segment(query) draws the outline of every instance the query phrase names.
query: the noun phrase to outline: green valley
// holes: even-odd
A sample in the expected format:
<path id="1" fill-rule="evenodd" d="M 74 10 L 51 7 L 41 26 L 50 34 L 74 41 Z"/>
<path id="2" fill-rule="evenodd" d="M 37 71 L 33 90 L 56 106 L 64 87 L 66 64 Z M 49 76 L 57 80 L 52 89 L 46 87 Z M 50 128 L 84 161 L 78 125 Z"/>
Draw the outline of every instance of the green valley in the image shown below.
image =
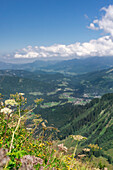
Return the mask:
<path id="1" fill-rule="evenodd" d="M 75 135 L 82 135 L 88 138 L 85 142 L 82 143 L 81 148 L 86 146 L 90 144 L 97 144 L 104 149 L 101 156 L 107 159 L 110 164 L 113 160 L 112 150 L 113 152 L 113 137 L 112 133 L 113 127 L 113 81 L 113 72 L 112 68 L 103 70 L 80 75 L 66 75 L 59 73 L 51 73 L 38 71 L 32 72 L 21 70 L 0 70 L 0 93 L 4 94 L 4 99 L 7 99 L 9 95 L 18 92 L 23 92 L 28 99 L 28 105 L 33 103 L 31 102 L 36 98 L 40 98 L 44 99 L 43 101 L 34 111 L 35 114 L 41 114 L 42 118 L 48 121 L 49 126 L 53 125 L 60 130 L 58 137 L 68 143 L 68 136 L 72 134 Z"/>

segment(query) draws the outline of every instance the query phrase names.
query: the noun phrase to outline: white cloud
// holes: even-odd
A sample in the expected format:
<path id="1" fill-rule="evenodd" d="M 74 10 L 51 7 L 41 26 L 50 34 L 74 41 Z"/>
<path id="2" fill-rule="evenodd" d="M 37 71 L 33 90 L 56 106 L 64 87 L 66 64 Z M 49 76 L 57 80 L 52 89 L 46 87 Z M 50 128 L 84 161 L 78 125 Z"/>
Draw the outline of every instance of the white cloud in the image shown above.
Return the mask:
<path id="1" fill-rule="evenodd" d="M 96 40 L 92 40 L 88 42 L 80 43 L 79 42 L 74 44 L 66 45 L 54 45 L 46 47 L 44 46 L 39 46 L 41 47 L 36 46 L 33 48 L 28 48 L 20 50 L 19 52 L 15 54 L 15 58 L 38 58 L 43 57 L 41 58 L 54 57 L 67 57 L 71 56 L 78 58 L 82 57 L 95 56 L 109 56 L 113 55 L 113 42 L 110 36 L 105 36 Z"/>
<path id="2" fill-rule="evenodd" d="M 110 7 L 106 8 L 105 7 L 101 9 L 101 11 L 105 11 L 105 16 L 104 14 L 100 20 L 98 20 L 98 19 L 93 21 L 88 28 L 95 30 L 100 30 L 98 29 L 103 30 L 106 32 L 104 33 L 109 33 L 113 38 L 113 5 L 109 5 L 109 6 Z"/>
<path id="3" fill-rule="evenodd" d="M 105 13 L 99 21 L 99 19 L 95 19 L 92 23 L 91 22 L 89 28 L 93 30 L 104 30 L 104 32 L 108 34 L 109 32 L 109 35 L 104 36 L 94 40 L 91 40 L 88 42 L 81 43 L 77 42 L 74 44 L 66 45 L 60 44 L 56 44 L 51 46 L 45 47 L 47 46 L 34 46 L 36 47 L 29 46 L 18 51 L 14 56 L 16 58 L 37 58 L 58 57 L 68 57 L 66 58 L 73 57 L 78 58 L 92 56 L 113 56 L 113 5 L 109 5 L 109 7 L 100 9 L 105 11 Z"/>
<path id="4" fill-rule="evenodd" d="M 100 29 L 93 24 L 95 23 L 90 23 L 90 27 L 89 25 L 88 28 L 94 30 L 98 30 Z"/>
<path id="5" fill-rule="evenodd" d="M 15 56 L 15 58 L 34 58 L 38 57 L 39 54 L 36 52 L 28 52 L 25 54 L 20 54 L 16 53 Z"/>

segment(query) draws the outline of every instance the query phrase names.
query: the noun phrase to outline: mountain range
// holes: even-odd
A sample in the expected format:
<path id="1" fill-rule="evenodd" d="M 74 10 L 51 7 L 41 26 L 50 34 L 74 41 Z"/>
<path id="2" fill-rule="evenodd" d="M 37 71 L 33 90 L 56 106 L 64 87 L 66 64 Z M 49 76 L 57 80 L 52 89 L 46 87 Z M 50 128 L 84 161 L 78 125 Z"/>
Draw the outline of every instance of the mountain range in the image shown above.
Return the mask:
<path id="1" fill-rule="evenodd" d="M 77 59 L 67 60 L 61 61 L 55 60 L 45 61 L 37 60 L 31 63 L 21 64 L 15 64 L 0 62 L 0 69 L 5 69 L 24 70 L 35 71 L 41 69 L 39 70 L 43 70 L 51 72 L 57 72 L 68 73 L 81 74 L 89 72 L 96 71 L 108 68 L 113 66 L 113 57 L 89 57 L 91 58 Z"/>

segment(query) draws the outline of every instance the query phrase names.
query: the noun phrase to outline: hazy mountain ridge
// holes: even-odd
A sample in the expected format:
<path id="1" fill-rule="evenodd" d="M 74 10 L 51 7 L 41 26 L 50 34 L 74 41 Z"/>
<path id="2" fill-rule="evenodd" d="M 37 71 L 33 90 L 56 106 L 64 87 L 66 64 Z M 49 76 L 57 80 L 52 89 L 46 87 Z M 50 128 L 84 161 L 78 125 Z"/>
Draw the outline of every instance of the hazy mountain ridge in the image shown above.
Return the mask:
<path id="1" fill-rule="evenodd" d="M 35 71 L 41 69 L 41 70 L 58 72 L 67 73 L 73 73 L 80 74 L 89 72 L 96 71 L 112 67 L 113 65 L 113 57 L 89 57 L 91 58 L 78 59 L 74 59 L 61 61 L 55 60 L 45 61 L 37 60 L 31 63 L 21 64 L 16 64 L 6 63 L 0 62 L 0 69 L 5 69 L 24 70 Z"/>
<path id="2" fill-rule="evenodd" d="M 92 57 L 92 58 L 76 59 L 74 59 L 66 61 L 62 61 L 51 66 L 49 67 L 44 68 L 46 69 L 50 69 L 51 71 L 51 69 L 55 71 L 73 72 L 78 74 L 85 73 L 89 72 L 96 71 L 108 68 L 112 66 L 113 64 L 113 58 L 111 57 Z"/>

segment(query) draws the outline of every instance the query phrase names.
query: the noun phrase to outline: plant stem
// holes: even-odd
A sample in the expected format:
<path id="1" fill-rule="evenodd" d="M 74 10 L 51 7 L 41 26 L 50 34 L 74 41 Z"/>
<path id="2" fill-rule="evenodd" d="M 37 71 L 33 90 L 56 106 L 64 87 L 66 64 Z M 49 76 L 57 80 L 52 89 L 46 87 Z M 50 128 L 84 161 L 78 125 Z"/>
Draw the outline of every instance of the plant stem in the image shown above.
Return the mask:
<path id="1" fill-rule="evenodd" d="M 10 146 L 9 151 L 9 153 L 11 153 L 12 145 L 13 145 L 14 137 L 15 133 L 19 127 L 21 120 L 22 117 L 20 117 L 20 105 L 19 107 L 19 119 L 16 127 L 14 131 L 13 132 Z M 5 170 L 7 168 L 8 164 L 9 161 L 7 161 L 5 166 Z"/>
<path id="2" fill-rule="evenodd" d="M 34 110 L 36 107 L 35 107 L 27 112 L 27 113 L 22 116 L 21 117 L 20 106 L 19 104 L 19 112 L 18 110 L 19 115 L 19 119 L 16 127 L 14 131 L 13 132 L 10 146 L 9 151 L 10 154 L 11 152 L 14 139 L 15 132 L 16 132 L 19 127 L 21 120 L 26 114 Z M 8 164 L 9 161 L 7 161 L 5 166 L 5 170 L 7 168 Z"/>
<path id="3" fill-rule="evenodd" d="M 9 119 L 10 115 L 8 115 L 7 122 L 5 130 L 5 132 L 3 140 L 2 146 L 2 148 L 5 141 L 5 138 L 7 130 Z"/>
<path id="4" fill-rule="evenodd" d="M 12 139 L 11 142 L 9 152 L 10 153 L 12 148 L 14 137 L 15 133 L 17 130 L 20 124 L 21 118 L 21 116 L 18 121 L 18 123 L 16 127 L 15 131 L 13 131 Z"/>
<path id="5" fill-rule="evenodd" d="M 78 142 L 80 141 L 77 141 L 74 151 L 72 157 L 71 164 L 69 170 L 73 167 L 72 166 L 74 158 L 78 145 Z"/>
<path id="6" fill-rule="evenodd" d="M 13 133 L 10 146 L 9 153 L 10 153 L 12 148 L 14 137 L 15 133 L 19 127 L 21 119 L 20 114 L 20 105 L 19 107 L 19 119 L 16 127 L 14 131 L 13 132 Z"/>
<path id="7" fill-rule="evenodd" d="M 75 154 L 78 146 L 78 140 L 77 142 L 74 150 L 72 159 L 74 159 Z"/>

